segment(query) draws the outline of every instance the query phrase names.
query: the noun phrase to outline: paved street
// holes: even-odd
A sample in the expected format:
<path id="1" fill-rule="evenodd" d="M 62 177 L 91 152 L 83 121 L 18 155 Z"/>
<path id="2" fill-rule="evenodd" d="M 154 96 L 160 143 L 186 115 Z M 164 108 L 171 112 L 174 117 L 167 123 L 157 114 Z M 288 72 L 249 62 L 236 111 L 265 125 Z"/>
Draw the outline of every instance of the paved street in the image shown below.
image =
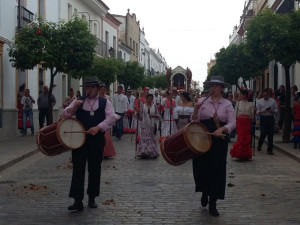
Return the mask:
<path id="1" fill-rule="evenodd" d="M 113 159 L 103 161 L 102 167 L 101 196 L 97 199 L 98 209 L 89 209 L 87 205 L 87 199 L 84 199 L 85 208 L 83 212 L 69 213 L 66 207 L 74 202 L 68 196 L 72 166 L 69 160 L 70 156 L 69 152 L 54 157 L 50 157 L 37 153 L 14 165 L 0 172 L 0 224 L 58 224 L 173 224 L 229 224 L 277 224 L 300 224 L 300 163 L 275 150 L 275 156 L 267 155 L 265 149 L 261 152 L 257 152 L 252 161 L 243 162 L 231 159 L 228 153 L 228 160 L 226 197 L 225 201 L 218 201 L 218 208 L 221 215 L 217 218 L 209 216 L 207 208 L 202 208 L 200 204 L 200 194 L 194 192 L 194 185 L 191 165 L 191 161 L 183 165 L 176 167 L 168 165 L 161 156 L 157 159 L 151 160 L 134 160 L 134 144 L 130 142 L 131 135 L 125 135 L 121 141 L 114 141 L 118 155 Z"/>

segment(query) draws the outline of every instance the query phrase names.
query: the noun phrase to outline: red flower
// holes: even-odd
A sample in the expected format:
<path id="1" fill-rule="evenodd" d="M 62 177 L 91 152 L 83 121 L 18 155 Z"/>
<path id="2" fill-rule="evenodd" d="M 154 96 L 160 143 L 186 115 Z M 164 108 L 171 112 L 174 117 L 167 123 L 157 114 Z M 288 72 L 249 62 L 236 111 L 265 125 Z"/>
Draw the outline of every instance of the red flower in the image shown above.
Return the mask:
<path id="1" fill-rule="evenodd" d="M 164 106 L 163 105 L 159 105 L 158 107 L 158 111 L 161 112 L 165 111 L 164 110 Z"/>
<path id="2" fill-rule="evenodd" d="M 41 34 L 41 31 L 39 27 L 38 27 L 36 31 L 36 34 L 39 35 Z"/>
<path id="3" fill-rule="evenodd" d="M 73 52 L 73 48 L 70 48 L 70 52 Z"/>
<path id="4" fill-rule="evenodd" d="M 163 136 L 159 138 L 159 143 L 163 142 L 161 141 L 163 140 L 167 137 L 163 137 Z"/>
<path id="5" fill-rule="evenodd" d="M 234 56 L 238 57 L 239 55 L 239 53 L 235 53 L 237 54 Z"/>

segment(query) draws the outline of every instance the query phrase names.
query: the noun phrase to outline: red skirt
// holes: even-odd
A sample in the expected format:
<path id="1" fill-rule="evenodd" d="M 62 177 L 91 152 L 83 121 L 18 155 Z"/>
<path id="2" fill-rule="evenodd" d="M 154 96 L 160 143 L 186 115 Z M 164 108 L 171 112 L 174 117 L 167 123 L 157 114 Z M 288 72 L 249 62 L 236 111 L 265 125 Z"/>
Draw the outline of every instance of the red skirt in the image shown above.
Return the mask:
<path id="1" fill-rule="evenodd" d="M 251 147 L 251 120 L 249 116 L 245 115 L 240 115 L 237 119 L 236 125 L 237 135 L 237 141 L 233 146 L 233 147 L 230 151 L 231 156 L 235 158 L 246 159 L 251 159 L 253 150 Z"/>
<path id="2" fill-rule="evenodd" d="M 114 157 L 116 154 L 115 150 L 109 130 L 108 129 L 105 133 L 105 144 L 104 148 L 103 157 Z"/>

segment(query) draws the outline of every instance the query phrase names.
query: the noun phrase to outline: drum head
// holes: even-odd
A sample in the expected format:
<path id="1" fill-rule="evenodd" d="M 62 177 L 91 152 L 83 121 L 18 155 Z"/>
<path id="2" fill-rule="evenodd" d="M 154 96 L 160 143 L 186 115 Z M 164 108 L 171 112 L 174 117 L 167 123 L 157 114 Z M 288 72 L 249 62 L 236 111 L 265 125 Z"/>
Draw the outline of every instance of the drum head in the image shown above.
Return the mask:
<path id="1" fill-rule="evenodd" d="M 85 130 L 82 124 L 76 119 L 72 118 L 68 118 L 63 120 L 59 122 L 57 129 L 57 135 L 61 143 L 68 148 L 73 149 L 79 148 L 80 147 L 84 144 L 86 136 L 86 133 L 84 133 Z"/>
<path id="2" fill-rule="evenodd" d="M 185 126 L 184 137 L 185 141 L 189 148 L 196 153 L 204 153 L 208 151 L 211 147 L 211 135 L 207 134 L 208 132 L 207 128 L 202 124 L 197 122 L 192 122 Z"/>

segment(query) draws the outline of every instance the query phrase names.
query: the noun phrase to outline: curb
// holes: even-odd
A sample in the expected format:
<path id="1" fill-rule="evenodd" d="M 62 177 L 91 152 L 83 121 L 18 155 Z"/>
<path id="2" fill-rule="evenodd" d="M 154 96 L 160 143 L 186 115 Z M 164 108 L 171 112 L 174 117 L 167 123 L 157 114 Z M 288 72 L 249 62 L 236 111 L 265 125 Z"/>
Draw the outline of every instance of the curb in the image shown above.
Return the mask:
<path id="1" fill-rule="evenodd" d="M 30 157 L 31 156 L 40 151 L 38 150 L 40 149 L 36 149 L 34 150 L 29 152 L 6 163 L 2 165 L 0 165 L 0 172 L 10 167 L 23 160 Z"/>
<path id="2" fill-rule="evenodd" d="M 281 153 L 285 155 L 299 163 L 300 163 L 300 158 L 289 152 L 285 150 L 281 147 L 275 143 L 273 143 L 273 148 L 280 152 Z M 256 138 L 259 138 L 259 135 L 255 135 Z M 265 143 L 267 144 L 268 143 L 266 139 L 264 142 Z"/>

